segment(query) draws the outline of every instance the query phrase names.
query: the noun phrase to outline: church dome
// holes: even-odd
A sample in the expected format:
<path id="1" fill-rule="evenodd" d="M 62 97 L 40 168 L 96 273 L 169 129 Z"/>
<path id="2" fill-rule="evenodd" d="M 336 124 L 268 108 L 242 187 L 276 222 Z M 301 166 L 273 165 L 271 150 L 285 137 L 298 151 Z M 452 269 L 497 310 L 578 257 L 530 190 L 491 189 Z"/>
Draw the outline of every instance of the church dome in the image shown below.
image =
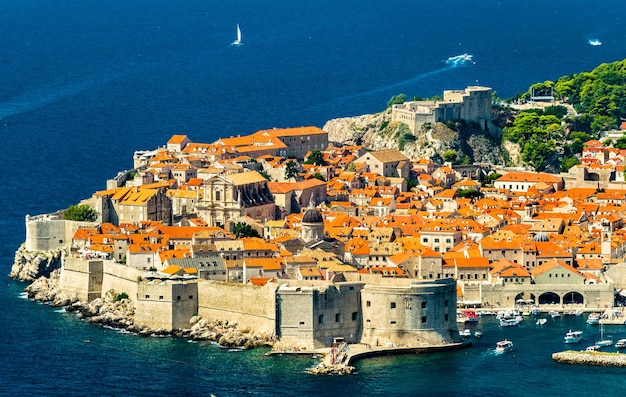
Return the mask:
<path id="1" fill-rule="evenodd" d="M 323 217 L 321 213 L 317 210 L 313 208 L 309 208 L 304 214 L 302 221 L 304 223 L 323 223 Z"/>

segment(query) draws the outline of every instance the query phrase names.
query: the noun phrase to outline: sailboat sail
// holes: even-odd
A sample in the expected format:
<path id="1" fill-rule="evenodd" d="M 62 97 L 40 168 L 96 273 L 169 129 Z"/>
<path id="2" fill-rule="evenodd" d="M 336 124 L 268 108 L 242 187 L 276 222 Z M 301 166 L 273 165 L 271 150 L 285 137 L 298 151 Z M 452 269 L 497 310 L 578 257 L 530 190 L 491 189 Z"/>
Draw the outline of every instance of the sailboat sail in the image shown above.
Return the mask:
<path id="1" fill-rule="evenodd" d="M 241 45 L 242 43 L 242 35 L 241 30 L 239 26 L 239 24 L 237 24 L 237 36 L 236 40 L 231 44 L 236 45 Z"/>

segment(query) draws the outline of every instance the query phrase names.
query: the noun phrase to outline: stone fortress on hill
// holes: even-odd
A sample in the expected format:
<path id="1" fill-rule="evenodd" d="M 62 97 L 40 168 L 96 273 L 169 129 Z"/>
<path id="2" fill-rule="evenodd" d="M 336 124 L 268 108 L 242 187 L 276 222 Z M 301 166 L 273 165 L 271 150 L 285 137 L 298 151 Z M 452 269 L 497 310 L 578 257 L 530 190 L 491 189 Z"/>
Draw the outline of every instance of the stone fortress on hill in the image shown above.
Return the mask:
<path id="1" fill-rule="evenodd" d="M 174 135 L 162 149 L 135 152 L 133 170 L 121 172 L 102 189 L 83 201 L 99 214 L 96 223 L 65 220 L 62 212 L 26 218 L 26 252 L 62 251 L 59 292 L 86 303 L 102 297 L 112 290 L 126 293 L 134 305 L 134 326 L 169 331 L 188 329 L 192 318 L 229 322 L 274 337 L 278 345 L 309 350 L 330 346 L 335 340 L 377 346 L 417 348 L 458 345 L 461 341 L 457 326 L 457 304 L 507 309 L 520 300 L 532 300 L 546 309 L 563 309 L 564 304 L 592 310 L 613 304 L 614 283 L 622 282 L 620 263 L 626 251 L 626 238 L 620 232 L 624 218 L 598 210 L 606 198 L 591 189 L 563 199 L 563 177 L 536 173 L 509 172 L 492 188 L 481 188 L 481 165 L 457 169 L 425 159 L 411 160 L 397 150 L 367 151 L 358 146 L 329 147 L 328 133 L 316 127 L 261 130 L 248 136 L 222 138 L 210 144 L 192 142 L 186 135 Z M 409 102 L 393 107 L 393 117 L 416 130 L 421 123 L 465 119 L 486 128 L 490 125 L 491 88 L 469 87 L 462 91 L 446 91 L 442 102 Z M 262 236 L 235 238 L 234 233 L 243 223 Z M 459 190 L 479 190 L 484 197 L 474 201 L 460 198 Z M 322 155 L 324 165 L 300 161 L 315 153 Z M 409 176 L 419 183 L 413 190 L 406 187 Z M 595 211 L 590 204 L 593 199 L 599 203 Z M 606 192 L 612 202 L 619 198 Z"/>

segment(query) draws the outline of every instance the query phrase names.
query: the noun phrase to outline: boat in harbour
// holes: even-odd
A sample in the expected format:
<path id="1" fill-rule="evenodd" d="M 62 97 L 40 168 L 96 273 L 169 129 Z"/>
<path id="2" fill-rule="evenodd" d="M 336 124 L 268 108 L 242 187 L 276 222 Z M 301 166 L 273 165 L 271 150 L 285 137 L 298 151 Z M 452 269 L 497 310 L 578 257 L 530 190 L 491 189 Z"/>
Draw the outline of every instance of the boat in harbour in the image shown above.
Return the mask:
<path id="1" fill-rule="evenodd" d="M 531 314 L 534 315 L 540 315 L 541 313 L 541 311 L 538 306 L 537 308 L 536 306 L 531 309 Z"/>
<path id="2" fill-rule="evenodd" d="M 572 344 L 581 342 L 583 338 L 583 332 L 581 331 L 573 331 L 570 329 L 566 334 L 564 338 L 564 343 Z"/>
<path id="3" fill-rule="evenodd" d="M 477 330 L 474 332 L 474 336 L 477 338 L 480 338 L 482 336 L 483 332 L 481 330 Z"/>
<path id="4" fill-rule="evenodd" d="M 498 353 L 503 353 L 505 352 L 513 349 L 513 342 L 505 339 L 505 340 L 497 342 L 495 350 Z"/>
<path id="5" fill-rule="evenodd" d="M 621 349 L 626 348 L 626 339 L 620 339 L 616 342 L 615 346 L 617 349 Z"/>
<path id="6" fill-rule="evenodd" d="M 503 318 L 499 320 L 499 324 L 501 327 L 505 327 L 518 326 L 520 322 L 524 321 L 523 320 L 522 316 L 518 316 L 514 318 Z"/>
<path id="7" fill-rule="evenodd" d="M 601 346 L 595 345 L 590 345 L 592 346 L 588 346 L 585 351 L 588 352 L 597 352 L 601 350 Z"/>
<path id="8" fill-rule="evenodd" d="M 600 314 L 596 313 L 590 313 L 586 321 L 587 324 L 591 325 L 595 325 L 599 324 L 600 320 Z"/>
<path id="9" fill-rule="evenodd" d="M 461 333 L 460 331 L 460 335 L 464 338 L 468 338 L 472 335 L 471 330 L 466 328 Z"/>
<path id="10" fill-rule="evenodd" d="M 607 338 L 604 337 L 604 329 L 602 325 L 600 327 L 600 340 L 596 342 L 596 345 L 602 347 L 612 346 L 613 344 L 613 339 Z"/>
<path id="11" fill-rule="evenodd" d="M 588 43 L 593 46 L 598 46 L 602 45 L 601 41 L 597 39 L 590 39 L 589 38 Z"/>
<path id="12" fill-rule="evenodd" d="M 543 325 L 547 323 L 547 319 L 543 318 L 539 318 L 536 322 L 536 325 Z"/>
<path id="13" fill-rule="evenodd" d="M 237 38 L 232 42 L 232 45 L 241 45 L 243 44 L 242 39 L 242 33 L 238 23 L 237 26 L 236 30 L 237 34 Z"/>

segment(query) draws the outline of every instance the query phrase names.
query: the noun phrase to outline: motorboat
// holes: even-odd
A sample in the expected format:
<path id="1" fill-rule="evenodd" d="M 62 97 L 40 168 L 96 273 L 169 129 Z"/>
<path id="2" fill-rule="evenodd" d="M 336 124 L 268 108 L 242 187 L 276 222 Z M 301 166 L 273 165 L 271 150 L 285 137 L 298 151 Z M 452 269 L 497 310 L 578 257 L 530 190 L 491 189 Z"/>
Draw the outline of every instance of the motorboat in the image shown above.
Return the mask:
<path id="1" fill-rule="evenodd" d="M 582 341 L 583 337 L 583 332 L 581 331 L 573 331 L 570 329 L 566 334 L 564 338 L 564 343 L 571 344 L 578 343 Z"/>
<path id="2" fill-rule="evenodd" d="M 505 340 L 497 342 L 495 350 L 498 353 L 503 353 L 507 351 L 509 351 L 513 349 L 513 342 L 505 339 Z"/>
<path id="3" fill-rule="evenodd" d="M 602 45 L 601 41 L 597 39 L 590 39 L 589 38 L 588 43 L 593 46 L 598 46 Z"/>
<path id="4" fill-rule="evenodd" d="M 536 321 L 536 325 L 543 325 L 547 323 L 547 319 L 543 318 L 541 318 Z"/>
<path id="5" fill-rule="evenodd" d="M 466 328 L 461 332 L 460 333 L 461 336 L 465 338 L 468 338 L 472 335 L 471 330 Z"/>
<path id="6" fill-rule="evenodd" d="M 588 352 L 597 352 L 601 350 L 601 346 L 597 345 L 590 345 L 592 346 L 588 346 L 585 351 Z"/>
<path id="7" fill-rule="evenodd" d="M 557 311 L 551 310 L 548 312 L 548 316 L 549 315 L 553 318 L 555 318 L 560 317 L 560 313 Z"/>
<path id="8" fill-rule="evenodd" d="M 499 320 L 499 325 L 502 327 L 506 327 L 517 326 L 522 320 L 522 318 L 523 317 L 519 316 L 515 318 L 503 318 Z"/>
<path id="9" fill-rule="evenodd" d="M 477 330 L 474 332 L 474 336 L 477 338 L 480 338 L 482 336 L 483 332 L 481 330 Z"/>
<path id="10" fill-rule="evenodd" d="M 626 348 L 626 339 L 620 339 L 616 342 L 615 346 L 617 349 L 621 349 Z"/>
<path id="11" fill-rule="evenodd" d="M 599 324 L 600 320 L 600 314 L 598 313 L 590 313 L 586 321 L 587 324 L 591 325 L 595 325 Z"/>
<path id="12" fill-rule="evenodd" d="M 537 308 L 536 306 L 531 309 L 531 314 L 534 315 L 540 315 L 541 313 L 541 311 L 538 306 Z"/>

